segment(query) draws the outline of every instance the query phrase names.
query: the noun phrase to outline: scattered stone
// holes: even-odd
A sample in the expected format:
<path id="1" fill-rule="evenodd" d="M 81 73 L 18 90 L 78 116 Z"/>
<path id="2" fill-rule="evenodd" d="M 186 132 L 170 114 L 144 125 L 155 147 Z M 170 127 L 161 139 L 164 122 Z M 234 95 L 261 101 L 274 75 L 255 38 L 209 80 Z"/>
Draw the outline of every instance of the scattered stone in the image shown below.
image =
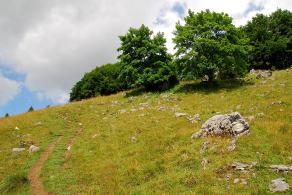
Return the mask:
<path id="1" fill-rule="evenodd" d="M 201 80 L 204 82 L 210 81 L 209 80 L 209 76 L 208 75 L 204 75 Z"/>
<path id="2" fill-rule="evenodd" d="M 146 107 L 150 106 L 148 105 L 150 104 L 146 102 L 144 103 L 140 103 L 139 106 Z"/>
<path id="3" fill-rule="evenodd" d="M 194 115 L 194 119 L 198 121 L 201 121 L 200 114 L 198 114 L 198 113 Z"/>
<path id="4" fill-rule="evenodd" d="M 70 144 L 67 148 L 68 151 L 70 151 L 72 146 Z"/>
<path id="5" fill-rule="evenodd" d="M 206 170 L 207 165 L 209 162 L 207 158 L 203 158 L 201 164 L 203 168 L 203 170 Z"/>
<path id="6" fill-rule="evenodd" d="M 227 148 L 228 151 L 231 152 L 235 150 L 236 148 L 237 139 L 235 138 L 233 139 L 232 139 L 231 143 Z"/>
<path id="7" fill-rule="evenodd" d="M 292 171 L 292 166 L 282 165 L 271 165 L 270 168 L 275 171 L 278 172 L 287 172 Z"/>
<path id="8" fill-rule="evenodd" d="M 256 117 L 257 116 L 259 118 L 260 118 L 264 117 L 264 113 L 262 111 L 261 113 L 257 113 Z"/>
<path id="9" fill-rule="evenodd" d="M 122 109 L 118 111 L 122 114 L 127 112 L 127 110 L 126 109 Z"/>
<path id="10" fill-rule="evenodd" d="M 165 111 L 166 109 L 166 107 L 164 106 L 158 106 L 155 108 L 159 111 Z"/>
<path id="11" fill-rule="evenodd" d="M 275 192 L 283 192 L 289 190 L 289 184 L 285 182 L 285 179 L 283 178 L 277 178 L 279 179 L 272 180 L 272 181 L 269 187 L 270 191 L 274 193 Z"/>
<path id="12" fill-rule="evenodd" d="M 132 143 L 136 143 L 137 142 L 137 138 L 134 136 L 132 136 L 130 140 L 131 140 Z"/>
<path id="13" fill-rule="evenodd" d="M 16 125 L 15 130 L 20 130 Z"/>
<path id="14" fill-rule="evenodd" d="M 247 183 L 246 179 L 240 178 L 235 178 L 233 183 L 235 184 L 239 183 L 243 185 L 247 185 Z"/>
<path id="15" fill-rule="evenodd" d="M 84 125 L 82 123 L 78 123 L 79 127 L 80 126 Z"/>
<path id="16" fill-rule="evenodd" d="M 249 125 L 241 115 L 237 112 L 233 112 L 233 113 L 222 115 L 216 115 L 207 120 L 202 126 L 201 130 L 198 132 L 192 135 L 192 138 L 205 137 L 209 135 L 213 136 L 227 136 L 225 135 L 233 136 L 237 136 L 244 135 L 249 133 Z"/>
<path id="17" fill-rule="evenodd" d="M 272 75 L 272 71 L 268 70 L 255 70 L 253 69 L 249 72 L 254 75 L 255 75 L 257 79 L 266 78 L 271 77 Z"/>
<path id="18" fill-rule="evenodd" d="M 180 117 L 186 116 L 188 114 L 184 113 L 176 112 L 175 115 L 177 118 Z"/>
<path id="19" fill-rule="evenodd" d="M 40 148 L 34 145 L 31 145 L 29 148 L 29 153 L 34 153 L 40 150 Z"/>
<path id="20" fill-rule="evenodd" d="M 249 122 L 250 122 L 255 120 L 255 117 L 253 116 L 249 116 L 247 117 L 246 117 Z"/>
<path id="21" fill-rule="evenodd" d="M 12 150 L 12 154 L 17 154 L 23 151 L 25 151 L 25 148 L 13 148 Z"/>
<path id="22" fill-rule="evenodd" d="M 42 124 L 42 122 L 40 121 L 34 124 L 37 126 L 43 125 Z"/>
<path id="23" fill-rule="evenodd" d="M 204 153 L 208 148 L 209 142 L 207 141 L 203 143 L 200 150 L 200 153 Z"/>
<path id="24" fill-rule="evenodd" d="M 112 105 L 111 103 L 112 106 L 116 106 L 120 103 L 117 101 L 112 101 Z"/>
<path id="25" fill-rule="evenodd" d="M 251 168 L 257 164 L 258 163 L 254 162 L 250 164 L 246 164 L 238 162 L 234 162 L 236 163 L 231 164 L 231 168 L 235 169 L 233 170 L 246 171 L 244 170 L 249 169 Z"/>
<path id="26" fill-rule="evenodd" d="M 276 102 L 272 102 L 271 105 L 280 105 L 284 103 L 281 101 L 274 101 Z"/>

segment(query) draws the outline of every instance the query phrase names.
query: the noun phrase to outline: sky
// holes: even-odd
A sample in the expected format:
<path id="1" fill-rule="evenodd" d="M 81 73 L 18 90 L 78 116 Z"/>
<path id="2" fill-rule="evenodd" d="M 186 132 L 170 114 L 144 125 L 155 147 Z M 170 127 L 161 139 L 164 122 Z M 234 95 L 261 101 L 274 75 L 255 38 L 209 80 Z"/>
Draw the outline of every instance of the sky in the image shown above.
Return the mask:
<path id="1" fill-rule="evenodd" d="M 189 8 L 196 12 L 207 9 L 218 12 L 225 12 L 234 18 L 233 23 L 237 26 L 243 25 L 258 13 L 269 14 L 278 8 L 292 10 L 292 2 L 288 0 L 168 0 L 54 0 L 47 1 L 42 0 L 11 0 L 7 1 L 0 1 L 0 117 L 8 113 L 12 115 L 26 112 L 31 105 L 36 109 L 40 109 L 50 105 L 64 104 L 68 102 L 70 90 L 77 81 L 81 79 L 85 72 L 89 72 L 95 67 L 103 64 L 116 62 L 117 50 L 120 44 L 118 36 L 125 34 L 130 27 L 139 27 L 142 23 L 148 26 L 155 32 L 164 32 L 169 52 L 173 52 L 172 35 L 176 22 L 182 21 Z"/>

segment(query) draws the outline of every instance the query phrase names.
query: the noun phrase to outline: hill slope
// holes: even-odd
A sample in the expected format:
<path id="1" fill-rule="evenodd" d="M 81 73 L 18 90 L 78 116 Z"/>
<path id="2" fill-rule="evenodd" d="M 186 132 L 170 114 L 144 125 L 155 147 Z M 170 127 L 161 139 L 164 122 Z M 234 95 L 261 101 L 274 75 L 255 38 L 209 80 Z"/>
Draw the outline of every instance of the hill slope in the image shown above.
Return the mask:
<path id="1" fill-rule="evenodd" d="M 125 93 L 78 102 L 25 114 L 0 120 L 0 189 L 13 194 L 29 194 L 31 190 L 29 183 L 26 179 L 30 169 L 35 163 L 47 146 L 62 136 L 42 168 L 41 177 L 45 190 L 57 194 L 130 194 L 177 194 L 181 193 L 188 194 L 215 194 L 260 194 L 267 193 L 271 180 L 281 177 L 285 178 L 286 182 L 292 185 L 292 174 L 275 173 L 266 167 L 275 164 L 292 164 L 292 85 L 292 71 L 276 71 L 271 78 L 257 80 L 247 77 L 245 82 L 225 83 L 207 88 L 197 83 L 184 83 L 169 92 L 158 94 L 142 94 L 134 96 L 126 97 Z M 231 110 L 238 111 L 245 117 L 250 117 L 251 135 L 238 138 L 236 150 L 230 153 L 227 148 L 230 143 L 231 138 L 205 138 L 192 140 L 190 135 L 199 130 L 204 121 L 217 113 L 227 113 Z M 16 155 L 11 155 L 11 148 L 18 147 L 20 139 L 34 143 L 42 149 L 39 153 L 30 154 L 26 151 Z M 228 165 L 235 162 L 249 163 L 256 162 L 258 163 L 247 172 L 241 172 L 230 169 Z M 202 120 L 192 123 L 185 117 L 176 117 L 175 112 L 185 113 L 189 115 L 200 114 Z M 200 152 L 201 144 L 207 140 L 209 141 L 209 148 L 204 152 Z M 233 183 L 236 178 L 246 179 L 247 184 Z M 209 160 L 205 170 L 201 163 L 204 158 Z M 25 178 L 20 181 L 12 178 Z M 16 126 L 20 129 L 15 131 Z"/>

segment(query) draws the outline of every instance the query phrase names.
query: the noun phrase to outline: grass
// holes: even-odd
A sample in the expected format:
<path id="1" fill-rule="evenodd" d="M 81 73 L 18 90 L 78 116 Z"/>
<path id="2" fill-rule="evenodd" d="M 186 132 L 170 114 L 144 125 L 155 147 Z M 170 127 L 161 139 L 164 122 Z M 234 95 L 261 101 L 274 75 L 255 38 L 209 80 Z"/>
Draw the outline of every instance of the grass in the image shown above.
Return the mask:
<path id="1" fill-rule="evenodd" d="M 18 146 L 20 132 L 29 141 L 34 142 L 43 149 L 59 135 L 64 136 L 43 168 L 41 176 L 46 190 L 58 194 L 212 194 L 267 194 L 271 180 L 280 177 L 284 177 L 288 183 L 292 186 L 292 174 L 274 173 L 266 167 L 273 164 L 292 164 L 292 115 L 291 101 L 292 97 L 292 82 L 291 71 L 276 71 L 271 78 L 260 80 L 248 77 L 243 81 L 227 81 L 208 86 L 195 82 L 186 82 L 167 92 L 161 93 L 143 93 L 143 91 L 125 92 L 110 96 L 94 98 L 86 101 L 77 102 L 0 120 L 0 181 L 4 180 L 23 171 L 26 175 L 29 169 L 39 156 L 39 154 L 30 155 L 25 152 L 18 155 L 11 155 L 11 148 Z M 231 138 L 209 138 L 194 140 L 190 138 L 193 133 L 199 130 L 204 121 L 218 112 L 225 113 L 231 110 L 238 111 L 245 117 L 255 116 L 255 120 L 250 122 L 251 130 L 251 135 L 239 138 L 236 150 L 231 153 L 226 150 Z M 242 162 L 247 163 L 258 162 L 249 175 L 228 169 L 227 165 L 234 162 Z M 202 121 L 197 123 L 190 123 L 184 118 L 176 118 L 174 112 L 182 112 L 192 115 L 197 113 L 201 115 Z M 206 140 L 210 142 L 208 150 L 204 153 L 200 153 L 201 144 Z M 233 184 L 234 178 L 244 178 L 248 181 L 247 185 Z M 25 194 L 29 194 L 29 188 L 26 183 L 16 187 Z M 201 162 L 203 158 L 208 158 L 209 162 L 206 171 L 202 169 Z M 75 141 L 69 153 L 66 149 L 72 139 Z M 141 109 L 140 103 L 146 102 L 150 105 Z M 158 111 L 157 106 L 165 107 L 165 111 Z M 283 101 L 280 105 L 271 105 L 276 101 Z M 229 182 L 225 178 L 227 174 L 231 175 Z M 263 117 L 257 117 L 257 113 L 264 113 Z M 19 133 L 14 130 L 15 126 L 20 128 Z M 121 109 L 126 109 L 127 113 L 120 113 Z M 113 105 L 112 101 L 118 101 L 118 105 Z"/>

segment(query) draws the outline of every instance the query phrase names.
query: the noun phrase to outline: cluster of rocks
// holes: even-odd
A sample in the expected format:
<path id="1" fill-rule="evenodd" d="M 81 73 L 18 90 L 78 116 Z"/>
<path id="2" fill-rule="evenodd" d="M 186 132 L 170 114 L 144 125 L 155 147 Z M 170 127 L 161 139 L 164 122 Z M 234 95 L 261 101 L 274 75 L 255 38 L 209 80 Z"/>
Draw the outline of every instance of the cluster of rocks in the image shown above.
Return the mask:
<path id="1" fill-rule="evenodd" d="M 267 78 L 272 76 L 272 71 L 270 70 L 256 70 L 252 69 L 251 71 L 250 69 L 250 74 L 255 75 L 257 79 L 263 78 Z"/>
<path id="2" fill-rule="evenodd" d="M 29 153 L 34 153 L 39 151 L 40 149 L 40 148 L 34 145 L 31 145 L 28 150 Z M 12 154 L 18 154 L 26 150 L 25 148 L 12 148 Z"/>
<path id="3" fill-rule="evenodd" d="M 233 112 L 233 113 L 222 115 L 216 115 L 207 120 L 202 126 L 200 131 L 192 135 L 192 138 L 197 138 L 209 136 L 239 136 L 247 134 L 250 132 L 248 122 L 237 112 Z"/>

